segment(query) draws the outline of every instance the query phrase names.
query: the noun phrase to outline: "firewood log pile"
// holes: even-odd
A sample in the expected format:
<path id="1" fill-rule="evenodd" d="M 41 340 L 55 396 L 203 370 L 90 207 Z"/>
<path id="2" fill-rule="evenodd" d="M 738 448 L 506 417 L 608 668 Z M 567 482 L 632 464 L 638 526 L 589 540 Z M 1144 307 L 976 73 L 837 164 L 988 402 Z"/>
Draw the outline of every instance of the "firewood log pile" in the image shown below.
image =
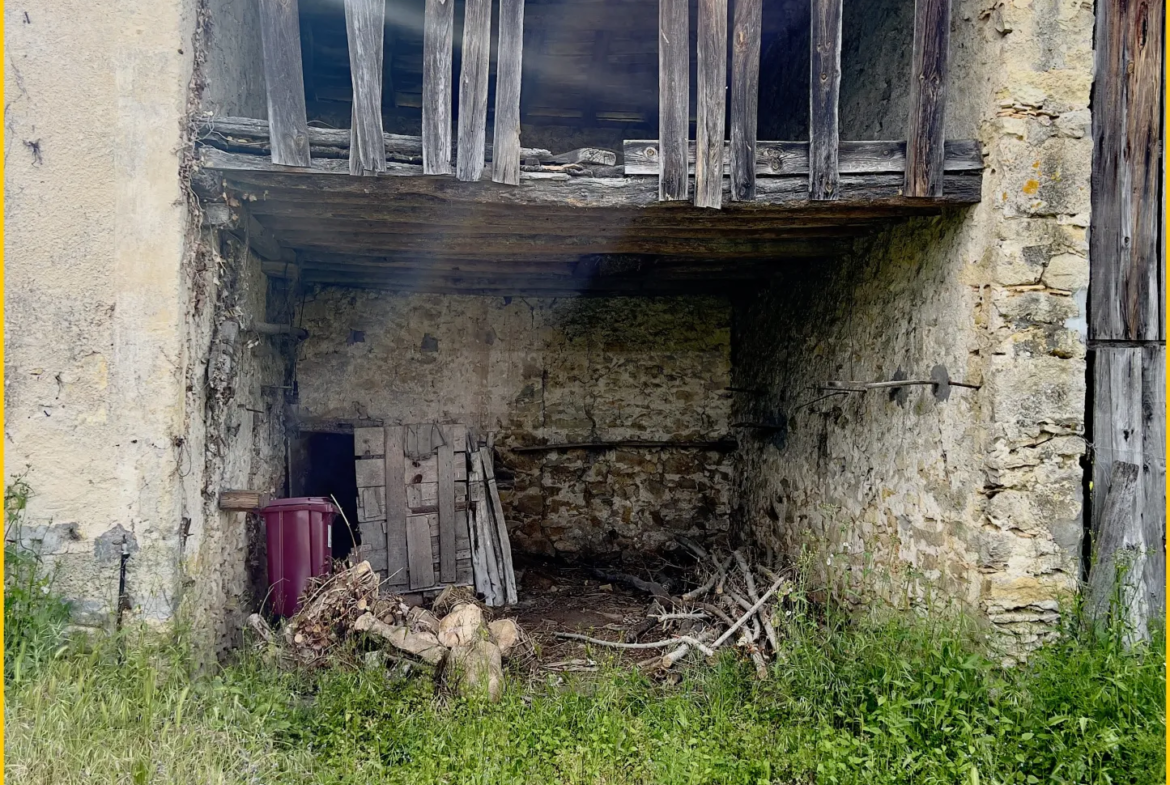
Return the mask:
<path id="1" fill-rule="evenodd" d="M 410 607 L 397 596 L 380 594 L 378 575 L 365 560 L 355 566 L 311 580 L 302 596 L 300 610 L 286 623 L 278 636 L 258 613 L 249 617 L 248 624 L 256 633 L 259 645 L 274 653 L 285 667 L 316 667 L 347 660 L 354 648 L 342 645 L 350 640 L 367 643 L 374 641 L 397 659 L 435 667 L 439 682 L 449 691 L 482 692 L 495 702 L 501 696 L 504 684 L 502 659 L 525 648 L 526 638 L 514 619 L 488 619 L 484 608 L 466 588 L 450 587 L 432 605 L 443 617 L 421 607 Z"/>
<path id="2" fill-rule="evenodd" d="M 780 650 L 774 619 L 793 588 L 790 581 L 762 565 L 752 565 L 742 551 L 737 550 L 722 558 L 710 553 L 694 542 L 680 538 L 680 542 L 697 557 L 699 569 L 705 573 L 696 588 L 677 596 L 653 590 L 654 599 L 647 611 L 647 617 L 657 632 L 656 641 L 612 641 L 574 633 L 556 633 L 557 638 L 617 649 L 656 651 L 655 656 L 642 662 L 641 667 L 650 672 L 666 672 L 689 655 L 699 654 L 712 658 L 726 644 L 732 644 L 752 660 L 759 678 L 768 678 L 768 664 Z"/>

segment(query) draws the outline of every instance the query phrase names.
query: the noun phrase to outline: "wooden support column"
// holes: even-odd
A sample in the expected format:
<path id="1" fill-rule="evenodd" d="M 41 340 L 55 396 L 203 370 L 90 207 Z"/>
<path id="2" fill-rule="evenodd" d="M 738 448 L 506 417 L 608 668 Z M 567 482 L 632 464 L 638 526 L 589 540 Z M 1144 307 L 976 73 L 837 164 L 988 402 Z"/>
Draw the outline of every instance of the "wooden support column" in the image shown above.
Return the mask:
<path id="1" fill-rule="evenodd" d="M 699 0 L 698 12 L 697 81 L 695 194 L 695 207 L 721 208 L 724 155 L 727 49 L 727 0 Z"/>
<path id="2" fill-rule="evenodd" d="M 500 0 L 499 23 L 499 38 L 497 64 L 492 166 L 492 179 L 496 182 L 518 186 L 520 177 L 520 104 L 523 37 L 524 0 Z"/>
<path id="3" fill-rule="evenodd" d="M 943 195 L 944 128 L 951 0 L 916 0 L 911 85 L 911 110 L 908 129 L 905 195 L 909 197 L 936 198 Z"/>
<path id="4" fill-rule="evenodd" d="M 1161 298 L 1164 263 L 1159 226 L 1162 213 L 1159 183 L 1162 172 L 1162 53 L 1165 5 L 1152 1 L 1100 0 L 1096 12 L 1096 73 L 1093 91 L 1093 131 L 1094 153 L 1091 196 L 1089 322 L 1093 386 L 1092 395 L 1093 486 L 1091 508 L 1094 537 L 1112 519 L 1115 467 L 1123 462 L 1138 467 L 1133 500 L 1123 508 L 1124 547 L 1141 547 L 1142 599 L 1123 608 L 1140 635 L 1148 618 L 1165 613 L 1165 324 Z M 1090 572 L 1091 587 L 1113 577 Z M 1101 560 L 1092 570 L 1112 569 Z"/>
<path id="5" fill-rule="evenodd" d="M 279 165 L 306 167 L 311 165 L 309 146 L 297 0 L 259 0 L 259 10 L 263 59 L 265 76 L 272 162 Z"/>
<path id="6" fill-rule="evenodd" d="M 484 169 L 491 23 L 491 0 L 466 0 L 460 81 L 456 176 L 461 181 L 478 181 Z"/>
<path id="7" fill-rule="evenodd" d="M 688 0 L 659 0 L 659 111 L 660 141 L 658 169 L 659 177 L 659 200 L 684 200 L 688 197 L 689 175 L 688 157 L 689 45 Z"/>
<path id="8" fill-rule="evenodd" d="M 451 169 L 452 54 L 455 0 L 426 0 L 424 15 L 424 48 L 422 114 L 422 153 L 424 174 L 449 174 Z"/>
<path id="9" fill-rule="evenodd" d="M 812 0 L 811 25 L 809 191 L 811 200 L 833 200 L 839 197 L 839 93 L 841 74 L 841 46 L 842 0 Z"/>
<path id="10" fill-rule="evenodd" d="M 369 175 L 386 171 L 386 154 L 382 118 L 382 89 L 385 0 L 345 0 L 345 13 L 353 93 L 349 161 L 350 175 Z"/>
<path id="11" fill-rule="evenodd" d="M 731 117 L 730 140 L 731 201 L 749 201 L 755 199 L 756 173 L 756 152 L 762 16 L 762 0 L 735 0 L 732 42 Z"/>

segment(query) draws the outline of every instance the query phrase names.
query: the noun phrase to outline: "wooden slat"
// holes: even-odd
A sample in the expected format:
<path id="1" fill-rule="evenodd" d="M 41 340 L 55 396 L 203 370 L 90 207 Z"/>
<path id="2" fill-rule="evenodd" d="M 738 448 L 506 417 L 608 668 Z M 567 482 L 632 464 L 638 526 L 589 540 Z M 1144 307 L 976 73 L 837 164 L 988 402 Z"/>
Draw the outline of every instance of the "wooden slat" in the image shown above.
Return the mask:
<path id="1" fill-rule="evenodd" d="M 662 140 L 660 165 L 654 168 L 659 177 L 659 200 L 684 200 L 688 197 L 687 149 L 689 122 L 688 108 L 689 92 L 689 21 L 687 0 L 659 0 L 659 133 Z"/>
<path id="2" fill-rule="evenodd" d="M 520 103 L 523 41 L 524 0 L 500 0 L 499 13 L 499 36 L 496 75 L 496 85 L 493 142 L 492 181 L 517 186 L 520 180 Z"/>
<path id="3" fill-rule="evenodd" d="M 841 46 L 842 0 L 812 0 L 811 15 L 809 191 L 812 200 L 833 200 L 839 198 L 839 96 L 841 72 Z"/>
<path id="4" fill-rule="evenodd" d="M 424 18 L 423 100 L 422 105 L 422 147 L 423 169 L 426 174 L 450 174 L 451 167 L 452 56 L 455 0 L 426 0 Z"/>
<path id="5" fill-rule="evenodd" d="M 372 459 L 357 459 L 355 463 L 356 482 L 358 488 L 376 487 L 385 486 L 384 466 L 383 461 Z"/>
<path id="6" fill-rule="evenodd" d="M 1143 438 L 1142 461 L 1142 496 L 1139 500 L 1146 551 L 1145 570 L 1145 585 L 1150 618 L 1162 618 L 1166 608 L 1166 419 L 1166 387 L 1165 346 L 1153 345 L 1142 348 L 1142 418 Z"/>
<path id="7" fill-rule="evenodd" d="M 468 493 L 470 508 L 468 517 L 469 537 L 471 547 L 474 585 L 478 594 L 482 595 L 489 606 L 497 604 L 495 590 L 489 574 L 488 561 L 488 553 L 490 542 L 484 540 L 481 522 L 487 513 L 482 465 L 477 451 L 472 451 L 468 453 L 469 467 L 469 482 Z"/>
<path id="8" fill-rule="evenodd" d="M 260 28 L 266 87 L 272 162 L 279 165 L 307 167 L 311 165 L 305 103 L 298 7 L 297 0 L 259 0 Z"/>
<path id="9" fill-rule="evenodd" d="M 402 426 L 387 426 L 384 430 L 384 485 L 386 489 L 385 502 L 387 518 L 386 529 L 387 572 L 388 584 L 394 586 L 406 584 L 408 576 L 408 554 L 406 528 L 406 510 L 405 487 L 402 480 L 404 472 L 403 431 Z"/>
<path id="10" fill-rule="evenodd" d="M 904 173 L 906 143 L 901 141 L 844 141 L 839 143 L 839 171 L 842 175 L 857 174 Z M 809 171 L 809 143 L 796 141 L 758 141 L 756 145 L 755 172 L 758 177 L 778 177 L 808 175 Z M 626 175 L 659 175 L 660 150 L 658 140 L 625 140 L 623 144 L 624 171 Z M 949 173 L 983 171 L 983 162 L 979 143 L 974 140 L 953 140 L 945 143 L 944 170 Z M 695 147 L 693 141 L 686 146 L 689 171 L 693 173 L 695 160 Z M 731 168 L 729 164 L 725 169 L 725 174 L 730 174 Z M 729 156 L 730 146 L 729 142 L 724 154 Z"/>
<path id="11" fill-rule="evenodd" d="M 460 80 L 456 174 L 461 181 L 478 181 L 482 175 L 485 157 L 486 123 L 491 22 L 491 0 L 467 0 L 465 10 Z"/>
<path id="12" fill-rule="evenodd" d="M 757 125 L 759 86 L 759 68 L 762 28 L 762 0 L 735 0 L 732 42 L 731 116 L 729 167 L 731 171 L 731 201 L 751 201 L 755 198 Z"/>
<path id="13" fill-rule="evenodd" d="M 438 447 L 438 513 L 440 544 L 439 550 L 440 562 L 440 581 L 444 583 L 454 582 L 455 578 L 456 524 L 454 458 L 454 452 L 450 443 Z"/>
<path id="14" fill-rule="evenodd" d="M 416 590 L 435 585 L 435 576 L 433 568 L 433 553 L 430 529 L 429 515 L 412 515 L 406 517 L 406 529 L 409 564 L 409 584 L 412 590 Z"/>
<path id="15" fill-rule="evenodd" d="M 351 76 L 353 89 L 349 169 L 351 175 L 369 175 L 386 170 L 386 152 L 383 135 L 382 112 L 383 37 L 385 6 L 384 0 L 346 0 L 344 5 Z"/>
<path id="16" fill-rule="evenodd" d="M 911 109 L 909 121 L 905 194 L 913 198 L 929 198 L 942 196 L 943 190 L 943 150 L 951 0 L 916 0 L 911 85 Z"/>
<path id="17" fill-rule="evenodd" d="M 384 448 L 384 432 L 382 428 L 362 427 L 364 428 L 354 428 L 355 456 L 359 458 L 372 458 L 382 456 Z"/>
<path id="18" fill-rule="evenodd" d="M 1141 525 L 1135 510 L 1140 484 L 1140 466 L 1119 460 L 1112 465 L 1107 486 L 1098 491 L 1103 497 L 1100 519 L 1094 525 L 1092 550 L 1094 559 L 1089 573 L 1088 605 L 1091 616 L 1103 622 L 1111 612 L 1119 614 L 1129 627 L 1133 637 L 1145 638 L 1147 617 L 1146 598 L 1141 576 L 1144 571 L 1145 545 Z"/>
<path id="19" fill-rule="evenodd" d="M 372 487 L 359 487 L 357 500 L 358 516 L 359 522 L 382 520 L 386 519 L 385 494 L 385 486 L 374 486 Z M 376 463 L 381 464 L 381 459 Z M 384 541 L 381 546 L 385 547 Z"/>
<path id="20" fill-rule="evenodd" d="M 505 594 L 505 600 L 508 605 L 514 605 L 517 601 L 517 593 L 510 542 L 503 510 L 494 473 L 492 449 L 479 450 L 487 483 L 488 498 L 495 527 L 495 539 L 498 549 L 498 567 Z"/>
<path id="21" fill-rule="evenodd" d="M 694 203 L 696 207 L 719 209 L 722 202 L 722 176 L 724 169 L 724 133 L 726 98 L 727 40 L 727 0 L 699 0 L 698 11 L 696 138 L 695 193 Z"/>
<path id="22" fill-rule="evenodd" d="M 1158 340 L 1163 335 L 1161 273 L 1163 262 L 1159 240 L 1159 192 L 1161 136 L 1160 112 L 1164 7 L 1163 3 L 1102 0 L 1097 5 L 1097 66 L 1093 97 L 1093 126 L 1094 148 L 1090 245 L 1090 338 L 1098 340 Z"/>

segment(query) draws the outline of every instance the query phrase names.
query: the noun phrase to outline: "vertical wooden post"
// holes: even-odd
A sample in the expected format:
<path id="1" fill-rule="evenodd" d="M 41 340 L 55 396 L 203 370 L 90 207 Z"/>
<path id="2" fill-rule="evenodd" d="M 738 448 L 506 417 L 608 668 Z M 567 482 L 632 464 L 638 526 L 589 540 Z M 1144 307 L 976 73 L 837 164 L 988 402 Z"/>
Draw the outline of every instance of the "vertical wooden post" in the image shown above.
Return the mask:
<path id="1" fill-rule="evenodd" d="M 731 117 L 730 141 L 731 201 L 749 201 L 755 199 L 756 173 L 756 153 L 762 14 L 762 0 L 735 0 L 732 43 Z"/>
<path id="2" fill-rule="evenodd" d="M 1093 90 L 1093 167 L 1091 197 L 1089 323 L 1093 377 L 1092 403 L 1093 461 L 1092 519 L 1094 532 L 1103 524 L 1115 465 L 1121 461 L 1139 466 L 1134 505 L 1126 511 L 1135 533 L 1125 535 L 1131 540 L 1140 535 L 1144 550 L 1142 569 L 1143 604 L 1133 606 L 1157 615 L 1165 611 L 1165 355 L 1161 281 L 1165 273 L 1160 234 L 1162 160 L 1162 69 L 1165 4 L 1151 0 L 1101 0 L 1096 7 L 1096 72 Z"/>
<path id="3" fill-rule="evenodd" d="M 311 165 L 309 146 L 297 0 L 259 0 L 259 10 L 263 59 L 265 75 L 272 158 L 273 164 L 306 167 Z"/>
<path id="4" fill-rule="evenodd" d="M 345 12 L 353 92 L 349 163 L 350 175 L 367 175 L 387 170 L 381 106 L 382 100 L 382 77 L 385 0 L 345 0 Z"/>
<path id="5" fill-rule="evenodd" d="M 909 197 L 936 198 L 943 195 L 944 167 L 944 128 L 951 0 L 916 0 L 911 85 L 911 110 L 907 135 L 907 159 L 904 194 Z"/>
<path id="6" fill-rule="evenodd" d="M 424 15 L 424 43 L 422 119 L 423 174 L 449 174 L 451 170 L 452 55 L 455 0 L 426 0 Z"/>
<path id="7" fill-rule="evenodd" d="M 495 182 L 518 185 L 520 177 L 520 97 L 521 89 L 524 7 L 524 0 L 500 0 L 499 27 L 493 143 L 492 178 Z"/>
<path id="8" fill-rule="evenodd" d="M 833 200 L 838 198 L 839 187 L 839 93 L 841 74 L 841 46 L 842 0 L 812 0 L 811 19 L 809 190 L 811 200 Z"/>
<path id="9" fill-rule="evenodd" d="M 722 183 L 724 164 L 724 143 L 726 92 L 727 43 L 727 0 L 699 0 L 698 15 L 696 141 L 695 186 L 695 207 L 721 208 Z"/>
<path id="10" fill-rule="evenodd" d="M 451 438 L 447 438 L 437 449 L 437 499 L 439 527 L 440 581 L 444 583 L 453 583 L 456 579 L 456 508 L 454 461 L 454 450 Z"/>
<path id="11" fill-rule="evenodd" d="M 486 127 L 491 21 L 491 0 L 466 0 L 460 81 L 456 176 L 461 181 L 477 181 L 482 175 L 485 159 Z"/>
<path id="12" fill-rule="evenodd" d="M 688 113 L 689 89 L 689 21 L 687 0 L 659 0 L 659 200 L 685 200 L 688 195 L 689 178 L 688 147 L 689 118 Z"/>

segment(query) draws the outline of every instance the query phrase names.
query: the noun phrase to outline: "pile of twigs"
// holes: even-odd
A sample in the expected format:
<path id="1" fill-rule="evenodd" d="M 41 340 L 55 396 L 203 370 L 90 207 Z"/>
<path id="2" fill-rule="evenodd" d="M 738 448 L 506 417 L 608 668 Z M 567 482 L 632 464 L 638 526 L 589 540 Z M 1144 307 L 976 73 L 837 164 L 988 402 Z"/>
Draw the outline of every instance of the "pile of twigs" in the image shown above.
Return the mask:
<path id="1" fill-rule="evenodd" d="M 657 594 L 647 612 L 648 618 L 657 622 L 655 627 L 669 636 L 649 642 L 614 642 L 574 633 L 556 633 L 556 637 L 606 647 L 635 650 L 667 649 L 666 653 L 644 661 L 641 666 L 649 671 L 667 670 L 693 652 L 710 657 L 730 641 L 752 659 L 761 680 L 768 675 L 767 663 L 776 656 L 779 649 L 774 619 L 785 597 L 793 591 L 791 582 L 762 565 L 751 565 L 743 553 L 737 549 L 725 558 L 716 557 L 692 541 L 679 538 L 680 542 L 697 557 L 699 567 L 705 571 L 702 583 L 692 590 L 678 596 Z"/>

